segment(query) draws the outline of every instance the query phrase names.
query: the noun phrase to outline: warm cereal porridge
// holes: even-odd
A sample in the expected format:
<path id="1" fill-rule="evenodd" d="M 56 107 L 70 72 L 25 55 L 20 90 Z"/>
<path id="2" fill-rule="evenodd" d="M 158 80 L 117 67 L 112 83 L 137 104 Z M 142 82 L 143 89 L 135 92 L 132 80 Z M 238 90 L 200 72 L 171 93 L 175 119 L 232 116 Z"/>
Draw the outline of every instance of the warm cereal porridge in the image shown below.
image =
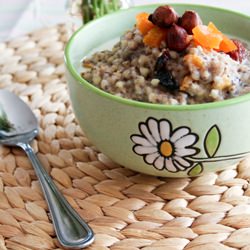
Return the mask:
<path id="1" fill-rule="evenodd" d="M 83 63 L 85 69 L 81 76 L 91 83 L 103 90 L 118 96 L 144 102 L 167 104 L 187 104 L 211 102 L 230 98 L 250 92 L 250 56 L 245 44 L 236 40 L 231 40 L 224 35 L 211 23 L 207 26 L 203 25 L 197 13 L 187 10 L 181 18 L 178 15 L 170 6 L 161 6 L 151 15 L 147 16 L 146 13 L 142 13 L 140 17 L 146 18 L 146 25 L 142 26 L 137 19 L 137 25 L 131 30 L 126 32 L 112 50 L 108 50 L 97 52 L 92 56 L 84 60 Z M 190 13 L 192 17 L 191 22 L 185 22 L 184 18 L 190 18 Z M 164 13 L 168 17 L 164 24 L 162 16 Z M 166 23 L 170 20 L 173 23 Z M 174 37 L 169 35 L 171 33 Z"/>

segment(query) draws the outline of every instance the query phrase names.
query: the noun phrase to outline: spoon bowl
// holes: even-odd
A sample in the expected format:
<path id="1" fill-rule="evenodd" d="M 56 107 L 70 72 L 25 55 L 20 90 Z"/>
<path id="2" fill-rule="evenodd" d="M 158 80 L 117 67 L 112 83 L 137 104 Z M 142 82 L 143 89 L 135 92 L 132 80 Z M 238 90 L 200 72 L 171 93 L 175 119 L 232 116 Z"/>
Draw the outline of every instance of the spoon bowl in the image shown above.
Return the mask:
<path id="1" fill-rule="evenodd" d="M 62 195 L 48 174 L 42 166 L 29 143 L 38 135 L 38 123 L 34 114 L 28 106 L 18 97 L 12 93 L 6 90 L 0 90 L 0 144 L 11 146 L 16 146 L 20 147 L 25 151 L 33 166 L 42 188 L 45 197 L 47 201 L 53 224 L 54 224 L 55 231 L 59 241 L 64 247 L 71 248 L 83 248 L 91 244 L 95 238 L 92 229 L 87 224 L 76 212 Z"/>
<path id="2" fill-rule="evenodd" d="M 11 123 L 13 128 L 8 131 L 6 131 L 2 130 L 1 133 L 7 136 L 11 136 L 21 134 L 29 133 L 30 131 L 37 130 L 38 126 L 38 123 L 36 118 L 34 114 L 28 106 L 19 98 L 17 98 L 17 96 L 6 90 L 1 90 L 0 93 L 0 116 L 3 112 L 8 115 L 8 119 Z"/>

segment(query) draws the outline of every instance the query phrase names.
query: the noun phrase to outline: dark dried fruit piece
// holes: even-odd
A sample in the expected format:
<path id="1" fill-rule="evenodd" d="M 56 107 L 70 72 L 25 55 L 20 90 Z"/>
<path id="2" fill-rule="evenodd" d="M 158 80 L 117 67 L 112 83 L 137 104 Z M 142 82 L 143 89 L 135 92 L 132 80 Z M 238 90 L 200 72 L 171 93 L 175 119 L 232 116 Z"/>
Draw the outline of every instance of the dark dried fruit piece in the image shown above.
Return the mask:
<path id="1" fill-rule="evenodd" d="M 170 58 L 169 52 L 166 50 L 165 49 L 162 53 L 157 59 L 155 66 L 155 72 L 161 71 L 166 69 L 166 64 L 167 66 L 168 61 Z"/>
<path id="2" fill-rule="evenodd" d="M 148 19 L 154 24 L 162 28 L 170 27 L 172 24 L 177 22 L 178 20 L 178 15 L 174 9 L 170 6 L 166 5 L 167 6 L 161 6 L 156 9 L 152 15 L 150 15 Z"/>
<path id="3" fill-rule="evenodd" d="M 160 57 L 158 57 L 158 58 L 155 65 L 155 77 L 160 80 L 160 84 L 170 90 L 175 90 L 179 88 L 179 86 L 175 79 L 174 78 L 171 73 L 167 68 L 167 64 L 169 59 L 169 55 L 167 51 L 164 51 Z"/>
<path id="4" fill-rule="evenodd" d="M 179 25 L 184 28 L 187 32 L 187 33 L 191 35 L 192 33 L 192 29 L 198 25 L 202 25 L 202 21 L 199 15 L 195 11 L 189 10 L 191 11 L 185 11 L 185 12 L 182 16 L 179 21 Z"/>
<path id="5" fill-rule="evenodd" d="M 230 57 L 236 61 L 242 62 L 247 56 L 247 52 L 245 46 L 238 40 L 234 39 L 232 40 L 237 47 L 237 50 L 233 51 L 232 51 L 228 53 Z"/>
<path id="6" fill-rule="evenodd" d="M 172 50 L 174 50 L 178 52 L 180 52 L 186 49 L 188 46 L 190 42 L 189 36 L 188 35 L 185 29 L 175 24 L 173 24 L 168 30 L 166 42 L 167 42 L 167 47 Z"/>
<path id="7" fill-rule="evenodd" d="M 150 14 L 148 18 L 149 21 L 153 23 L 153 14 Z"/>

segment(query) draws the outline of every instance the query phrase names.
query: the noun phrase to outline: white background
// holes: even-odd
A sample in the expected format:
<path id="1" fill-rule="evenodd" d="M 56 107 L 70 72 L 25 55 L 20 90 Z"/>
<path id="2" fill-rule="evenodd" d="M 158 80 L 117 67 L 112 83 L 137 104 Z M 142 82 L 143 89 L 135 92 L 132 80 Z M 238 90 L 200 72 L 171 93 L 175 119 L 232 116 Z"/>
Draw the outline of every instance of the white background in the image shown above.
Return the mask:
<path id="1" fill-rule="evenodd" d="M 147 4 L 154 3 L 190 3 L 201 4 L 205 5 L 221 7 L 227 9 L 229 9 L 244 13 L 250 15 L 250 1 L 248 0 L 201 0 L 156 0 L 158 1 L 152 0 L 134 0 L 135 5 Z"/>
<path id="2" fill-rule="evenodd" d="M 11 39 L 24 33 L 32 31 L 42 27 L 51 26 L 60 23 L 66 22 L 68 16 L 66 15 L 70 0 L 0 0 L 0 41 L 7 40 Z M 250 0 L 179 0 L 123 0 L 126 1 L 130 1 L 134 5 L 161 3 L 167 4 L 168 3 L 190 3 L 201 4 L 220 7 L 232 10 L 246 14 L 250 16 Z"/>

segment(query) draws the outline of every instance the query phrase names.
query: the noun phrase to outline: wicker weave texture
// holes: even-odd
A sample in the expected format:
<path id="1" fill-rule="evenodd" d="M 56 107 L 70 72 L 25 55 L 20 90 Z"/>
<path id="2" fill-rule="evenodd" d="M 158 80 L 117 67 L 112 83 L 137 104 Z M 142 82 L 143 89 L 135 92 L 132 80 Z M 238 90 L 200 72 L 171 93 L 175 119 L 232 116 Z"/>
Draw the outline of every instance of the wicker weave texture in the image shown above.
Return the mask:
<path id="1" fill-rule="evenodd" d="M 122 167 L 114 163 L 92 145 L 81 130 L 75 119 L 70 103 L 64 73 L 63 50 L 67 37 L 66 27 L 62 25 L 34 32 L 9 42 L 0 44 L 0 88 L 8 89 L 21 97 L 32 108 L 39 120 L 40 130 L 38 138 L 34 141 L 33 146 L 43 164 L 69 202 L 92 227 L 96 235 L 95 243 L 88 250 L 177 250 L 230 250 L 235 249 L 250 250 L 250 159 L 245 160 L 239 164 L 219 173 L 210 173 L 197 178 L 171 179 L 143 175 Z M 19 149 L 0 146 L 0 250 L 62 249 L 56 238 L 45 201 L 33 169 L 25 154 Z"/>

